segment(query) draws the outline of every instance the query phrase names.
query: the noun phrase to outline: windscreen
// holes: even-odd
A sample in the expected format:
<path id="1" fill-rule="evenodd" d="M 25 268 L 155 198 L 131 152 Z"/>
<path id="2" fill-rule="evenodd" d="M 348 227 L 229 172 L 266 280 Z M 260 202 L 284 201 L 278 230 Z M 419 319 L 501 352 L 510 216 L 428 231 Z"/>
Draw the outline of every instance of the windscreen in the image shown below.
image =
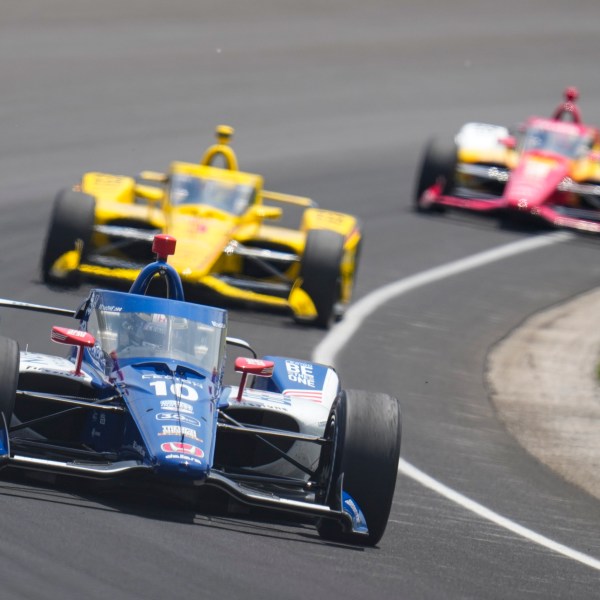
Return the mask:
<path id="1" fill-rule="evenodd" d="M 234 182 L 221 180 L 201 178 L 189 175 L 179 174 L 174 174 L 171 181 L 170 195 L 171 203 L 175 206 L 190 204 L 211 206 L 235 215 L 241 215 L 248 207 L 252 201 L 254 190 L 252 186 L 240 184 Z"/>
<path id="2" fill-rule="evenodd" d="M 106 357 L 113 361 L 140 358 L 152 358 L 189 363 L 210 373 L 220 370 L 224 346 L 224 329 L 184 317 L 158 313 L 134 312 L 96 308 L 89 317 L 88 330 L 96 339 Z"/>
<path id="3" fill-rule="evenodd" d="M 591 148 L 592 142 L 591 138 L 583 137 L 581 135 L 558 131 L 547 130 L 542 128 L 531 128 L 527 130 L 523 143 L 523 151 L 539 150 L 556 154 L 559 154 L 568 158 L 575 159 L 583 157 Z"/>

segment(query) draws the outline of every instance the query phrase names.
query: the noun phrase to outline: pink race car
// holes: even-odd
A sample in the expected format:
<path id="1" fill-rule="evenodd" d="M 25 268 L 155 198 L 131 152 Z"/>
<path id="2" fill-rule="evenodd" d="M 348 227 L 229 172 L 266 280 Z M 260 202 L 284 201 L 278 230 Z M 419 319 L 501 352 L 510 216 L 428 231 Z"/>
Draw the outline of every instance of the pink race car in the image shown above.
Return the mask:
<path id="1" fill-rule="evenodd" d="M 570 86 L 565 92 L 565 100 L 559 104 L 551 118 L 530 117 L 514 137 L 506 127 L 472 122 L 464 124 L 452 142 L 445 145 L 431 139 L 425 150 L 416 184 L 415 207 L 418 212 L 440 212 L 449 207 L 484 213 L 496 213 L 504 217 L 531 220 L 579 230 L 600 233 L 600 133 L 597 128 L 582 123 L 579 109 L 576 103 L 578 91 Z"/>

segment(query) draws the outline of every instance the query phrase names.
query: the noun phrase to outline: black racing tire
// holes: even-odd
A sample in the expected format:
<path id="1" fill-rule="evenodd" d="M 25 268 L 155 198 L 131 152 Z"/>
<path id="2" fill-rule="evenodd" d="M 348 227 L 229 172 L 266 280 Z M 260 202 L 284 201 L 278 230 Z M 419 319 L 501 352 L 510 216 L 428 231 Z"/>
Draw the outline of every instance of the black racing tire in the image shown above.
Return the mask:
<path id="1" fill-rule="evenodd" d="M 20 358 L 18 343 L 14 340 L 0 335 L 0 412 L 4 414 L 7 425 L 11 425 L 10 424 L 14 410 L 18 382 Z"/>
<path id="2" fill-rule="evenodd" d="M 41 273 L 43 281 L 48 284 L 76 285 L 79 279 L 78 273 L 74 273 L 66 279 L 53 277 L 50 271 L 53 264 L 64 253 L 75 248 L 76 241 L 80 239 L 83 243 L 83 256 L 88 251 L 93 229 L 95 216 L 95 199 L 91 195 L 67 189 L 59 192 L 55 200 L 41 259 Z"/>
<path id="3" fill-rule="evenodd" d="M 325 518 L 318 521 L 317 528 L 321 537 L 333 541 L 361 545 L 374 546 L 380 541 L 386 528 L 396 485 L 401 442 L 401 414 L 398 400 L 385 394 L 351 390 L 341 391 L 332 407 L 324 436 L 331 441 L 323 449 L 318 470 L 322 495 L 318 500 L 323 501 L 332 508 L 339 508 L 339 481 L 343 475 L 343 489 L 351 495 L 363 512 L 369 531 L 368 536 L 345 531 L 337 521 Z"/>
<path id="4" fill-rule="evenodd" d="M 457 149 L 455 144 L 443 144 L 437 140 L 433 139 L 428 142 L 422 157 L 414 192 L 414 209 L 418 212 L 444 212 L 444 207 L 437 205 L 426 206 L 422 204 L 421 199 L 423 192 L 436 183 L 440 177 L 444 181 L 442 193 L 449 194 L 453 189 L 457 162 Z"/>
<path id="5" fill-rule="evenodd" d="M 315 306 L 317 314 L 314 324 L 325 329 L 329 328 L 335 318 L 334 307 L 340 296 L 341 263 L 344 249 L 344 237 L 335 231 L 314 229 L 308 231 L 306 241 L 305 250 L 301 260 L 300 275 L 302 282 L 302 289 L 309 295 Z"/>

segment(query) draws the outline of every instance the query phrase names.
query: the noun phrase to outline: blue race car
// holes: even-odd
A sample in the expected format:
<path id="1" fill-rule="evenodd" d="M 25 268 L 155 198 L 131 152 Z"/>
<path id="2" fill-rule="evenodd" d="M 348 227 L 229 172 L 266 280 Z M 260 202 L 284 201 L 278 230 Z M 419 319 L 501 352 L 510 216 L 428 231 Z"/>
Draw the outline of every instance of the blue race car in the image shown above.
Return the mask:
<path id="1" fill-rule="evenodd" d="M 287 357 L 269 356 L 259 359 L 248 342 L 227 336 L 227 312 L 221 309 L 185 302 L 181 280 L 166 258 L 175 251 L 175 238 L 157 235 L 153 248 L 158 260 L 144 267 L 128 293 L 94 288 L 77 311 L 0 299 L 0 306 L 73 317 L 79 321 L 77 328 L 52 327 L 51 340 L 72 347 L 68 358 L 20 350 L 16 341 L 0 336 L 0 468 L 11 467 L 102 479 L 141 474 L 153 481 L 202 489 L 218 488 L 245 504 L 314 518 L 318 532 L 324 539 L 375 546 L 385 532 L 395 487 L 400 450 L 401 420 L 398 400 L 384 394 L 342 389 L 337 373 L 332 367 Z M 225 384 L 226 348 L 242 354 L 234 360 L 235 371 L 241 374 L 237 385 Z M 166 298 L 147 295 L 156 278 L 163 280 Z"/>

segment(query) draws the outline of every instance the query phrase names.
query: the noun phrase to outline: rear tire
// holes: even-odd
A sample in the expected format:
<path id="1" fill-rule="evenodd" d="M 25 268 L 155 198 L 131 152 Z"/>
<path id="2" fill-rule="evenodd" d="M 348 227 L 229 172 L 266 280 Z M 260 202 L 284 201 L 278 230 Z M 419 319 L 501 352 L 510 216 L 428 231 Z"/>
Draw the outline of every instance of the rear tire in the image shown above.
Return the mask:
<path id="1" fill-rule="evenodd" d="M 363 512 L 369 531 L 368 536 L 344 531 L 338 521 L 322 518 L 317 525 L 320 536 L 331 541 L 373 546 L 379 542 L 385 531 L 392 503 L 398 471 L 401 440 L 401 421 L 400 408 L 397 399 L 384 394 L 350 390 L 340 392 L 331 410 L 325 434 L 332 442 L 323 449 L 319 470 L 324 497 L 319 498 L 332 508 L 339 507 L 338 488 L 339 479 L 343 474 L 343 489 L 351 495 Z"/>
<path id="2" fill-rule="evenodd" d="M 95 216 L 95 199 L 91 195 L 70 190 L 62 190 L 56 197 L 47 234 L 41 262 L 41 271 L 43 282 L 52 284 L 74 285 L 78 283 L 78 273 L 74 272 L 65 279 L 56 277 L 51 274 L 51 268 L 55 261 L 65 253 L 75 248 L 76 242 L 79 238 L 83 243 L 83 255 L 88 250 L 92 234 Z"/>
<path id="3" fill-rule="evenodd" d="M 4 414 L 7 425 L 10 425 L 11 420 L 14 410 L 18 381 L 20 357 L 19 351 L 19 347 L 16 341 L 0 335 L 0 412 Z"/>
<path id="4" fill-rule="evenodd" d="M 328 328 L 334 320 L 334 307 L 340 296 L 341 263 L 344 249 L 344 237 L 339 233 L 329 230 L 308 230 L 305 248 L 301 263 L 300 276 L 303 280 L 302 288 L 309 295 L 315 306 L 317 312 L 317 316 L 314 322 L 318 327 Z"/>
<path id="5" fill-rule="evenodd" d="M 455 144 L 442 144 L 438 141 L 432 138 L 428 143 L 423 154 L 418 177 L 415 188 L 414 197 L 414 207 L 417 212 L 444 212 L 444 207 L 437 205 L 431 205 L 427 206 L 422 204 L 421 199 L 424 192 L 438 181 L 439 177 L 444 179 L 442 194 L 448 194 L 452 191 L 457 162 L 457 149 Z"/>

